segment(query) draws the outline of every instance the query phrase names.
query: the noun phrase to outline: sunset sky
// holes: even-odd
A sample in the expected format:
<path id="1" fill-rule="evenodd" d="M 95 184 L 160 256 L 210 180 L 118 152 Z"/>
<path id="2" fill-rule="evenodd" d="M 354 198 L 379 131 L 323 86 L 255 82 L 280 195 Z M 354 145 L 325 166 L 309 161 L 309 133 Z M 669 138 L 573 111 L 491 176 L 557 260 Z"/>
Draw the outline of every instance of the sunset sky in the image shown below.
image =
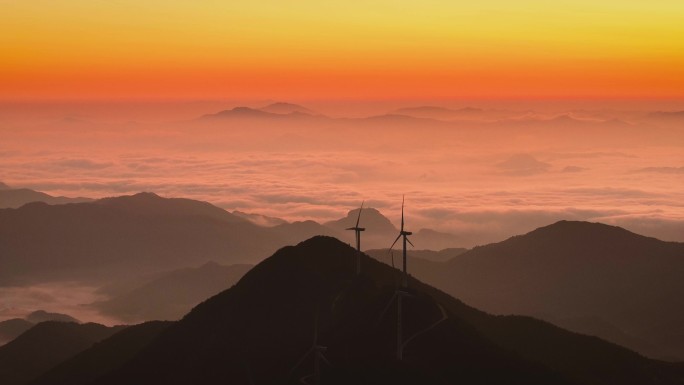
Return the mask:
<path id="1" fill-rule="evenodd" d="M 0 182 L 59 195 L 101 197 L 152 191 L 168 197 L 185 197 L 207 201 L 225 208 L 295 220 L 324 221 L 339 218 L 364 201 L 396 219 L 402 193 L 407 194 L 407 215 L 414 225 L 457 233 L 465 246 L 500 240 L 561 219 L 600 221 L 669 240 L 684 240 L 684 131 L 684 70 L 684 2 L 680 0 L 584 0 L 378 1 L 60 0 L 0 0 Z M 298 103 L 327 116 L 309 120 L 223 121 L 208 124 L 199 117 L 240 106 L 260 108 L 274 101 Z M 424 105 L 479 108 L 474 119 L 443 121 L 382 117 L 400 108 Z"/>
<path id="2" fill-rule="evenodd" d="M 270 0 L 249 2 L 201 0 L 195 1 L 161 0 L 0 0 L 0 100 L 64 99 L 160 99 L 225 98 L 332 99 L 567 98 L 682 98 L 684 89 L 684 2 L 677 0 L 603 0 L 543 1 L 539 0 L 425 1 L 288 1 Z"/>

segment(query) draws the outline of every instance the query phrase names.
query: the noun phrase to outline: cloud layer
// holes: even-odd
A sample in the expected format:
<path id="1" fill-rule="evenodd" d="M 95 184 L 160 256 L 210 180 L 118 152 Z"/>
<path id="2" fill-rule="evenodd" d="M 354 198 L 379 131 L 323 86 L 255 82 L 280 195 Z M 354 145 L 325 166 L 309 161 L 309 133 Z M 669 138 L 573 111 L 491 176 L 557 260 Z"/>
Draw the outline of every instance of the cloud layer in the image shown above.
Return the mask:
<path id="1" fill-rule="evenodd" d="M 682 176 L 684 135 L 672 128 L 644 131 L 639 125 L 626 127 L 583 121 L 579 123 L 535 118 L 527 123 L 437 123 L 428 121 L 362 120 L 268 121 L 227 120 L 216 123 L 127 123 L 65 122 L 15 125 L 7 122 L 0 127 L 0 181 L 57 195 L 99 197 L 153 191 L 165 196 L 180 196 L 209 201 L 224 208 L 295 220 L 313 219 L 319 221 L 337 219 L 364 200 L 397 222 L 402 193 L 407 195 L 407 218 L 414 229 L 425 227 L 458 233 L 465 246 L 499 240 L 560 219 L 594 220 L 622 225 L 639 232 L 671 240 L 684 240 L 684 180 Z"/>

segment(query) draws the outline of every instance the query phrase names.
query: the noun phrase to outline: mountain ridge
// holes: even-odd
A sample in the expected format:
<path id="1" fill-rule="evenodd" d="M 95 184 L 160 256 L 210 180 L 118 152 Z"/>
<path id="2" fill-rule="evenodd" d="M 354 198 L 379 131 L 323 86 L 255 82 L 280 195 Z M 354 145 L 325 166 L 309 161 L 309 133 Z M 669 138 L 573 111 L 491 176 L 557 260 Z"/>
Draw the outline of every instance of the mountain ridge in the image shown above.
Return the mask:
<path id="1" fill-rule="evenodd" d="M 251 270 L 233 287 L 201 303 L 182 319 L 165 330 L 133 359 L 91 383 L 100 385 L 126 383 L 133 378 L 143 384 L 218 383 L 248 384 L 294 383 L 311 373 L 311 362 L 296 366 L 298 360 L 310 346 L 313 328 L 319 323 L 319 341 L 328 347 L 324 354 L 332 364 L 323 368 L 325 383 L 376 383 L 384 380 L 399 384 L 441 384 L 445 383 L 492 384 L 674 384 L 681 380 L 681 368 L 646 359 L 630 351 L 595 338 L 568 332 L 542 321 L 520 316 L 493 316 L 470 307 L 438 290 L 411 278 L 408 286 L 413 299 L 405 300 L 405 334 L 419 336 L 405 347 L 404 361 L 394 360 L 395 316 L 382 311 L 395 289 L 397 271 L 364 255 L 362 259 L 363 276 L 354 279 L 356 250 L 333 238 L 318 236 L 293 246 L 284 247 Z"/>

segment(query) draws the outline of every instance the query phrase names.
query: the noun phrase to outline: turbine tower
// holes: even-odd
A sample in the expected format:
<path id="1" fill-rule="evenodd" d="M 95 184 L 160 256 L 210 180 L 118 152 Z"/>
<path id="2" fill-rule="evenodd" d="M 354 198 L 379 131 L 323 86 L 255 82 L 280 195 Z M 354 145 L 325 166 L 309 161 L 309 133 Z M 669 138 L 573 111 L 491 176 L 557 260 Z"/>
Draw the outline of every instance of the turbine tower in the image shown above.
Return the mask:
<path id="1" fill-rule="evenodd" d="M 366 230 L 363 228 L 359 227 L 360 218 L 363 207 L 364 202 L 362 200 L 362 203 L 358 213 L 356 224 L 354 227 L 347 228 L 346 230 L 355 230 L 356 244 L 357 253 L 356 274 L 360 276 L 361 270 L 361 248 L 360 244 L 361 232 Z"/>
<path id="2" fill-rule="evenodd" d="M 415 247 L 408 238 L 409 235 L 412 235 L 412 232 L 406 231 L 404 229 L 404 198 L 402 195 L 401 225 L 400 233 L 392 244 L 390 248 L 390 252 L 397 241 L 401 238 L 403 238 L 403 279 L 402 286 L 406 289 L 408 285 L 407 262 L 407 241 L 411 246 Z"/>

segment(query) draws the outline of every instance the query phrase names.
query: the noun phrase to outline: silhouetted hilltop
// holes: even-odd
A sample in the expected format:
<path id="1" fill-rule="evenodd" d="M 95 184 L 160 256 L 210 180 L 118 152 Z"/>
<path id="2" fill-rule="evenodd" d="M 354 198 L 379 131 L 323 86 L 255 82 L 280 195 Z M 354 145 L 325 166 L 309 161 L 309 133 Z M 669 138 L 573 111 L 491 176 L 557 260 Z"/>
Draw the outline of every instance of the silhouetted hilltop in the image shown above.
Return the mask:
<path id="1" fill-rule="evenodd" d="M 63 196 L 55 197 L 45 193 L 24 188 L 15 189 L 1 182 L 0 183 L 0 209 L 7 208 L 17 208 L 31 202 L 43 202 L 49 204 L 61 204 L 85 202 L 93 201 L 92 199 L 80 197 L 76 198 L 62 197 Z"/>
<path id="2" fill-rule="evenodd" d="M 0 347 L 0 382 L 4 385 L 15 385 L 24 384 L 76 354 L 90 347 L 95 343 L 102 340 L 123 329 L 123 327 L 108 327 L 94 323 L 81 324 L 51 321 L 38 324 L 7 344 Z"/>
<path id="3" fill-rule="evenodd" d="M 598 317 L 613 325 L 636 340 L 643 340 L 654 346 L 654 350 L 643 350 L 644 344 L 630 346 L 652 356 L 684 358 L 684 334 L 678 326 L 684 322 L 684 282 L 681 278 L 684 273 L 684 244 L 663 241 L 638 235 L 618 227 L 595 223 L 562 221 L 501 242 L 474 248 L 439 268 L 419 270 L 415 273 L 420 278 L 475 306 L 494 313 L 538 315 L 550 320 L 583 317 Z M 599 334 L 607 339 L 611 336 Z"/>
<path id="4" fill-rule="evenodd" d="M 0 209 L 0 263 L 0 285 L 21 279 L 116 279 L 118 274 L 126 275 L 178 268 L 205 263 L 211 260 L 231 264 L 262 259 L 287 243 L 271 230 L 254 224 L 208 203 L 185 199 L 167 199 L 148 192 L 135 195 L 102 199 L 94 202 L 52 206 L 41 203 L 31 203 L 17 209 Z"/>
<path id="5" fill-rule="evenodd" d="M 290 103 L 280 102 L 276 102 L 263 107 L 259 108 L 259 110 L 271 113 L 280 114 L 302 113 L 303 114 L 315 115 L 317 113 L 309 109 L 300 105 Z"/>
<path id="6" fill-rule="evenodd" d="M 237 285 L 203 302 L 185 317 L 165 330 L 125 364 L 97 380 L 92 384 L 117 384 L 134 382 L 140 384 L 267 384 L 298 383 L 314 371 L 311 356 L 297 364 L 311 346 L 315 327 L 314 314 L 318 314 L 318 343 L 327 347 L 324 355 L 331 365 L 322 364 L 322 380 L 329 384 L 356 383 L 431 384 L 458 383 L 469 384 L 675 384 L 681 381 L 681 369 L 646 359 L 630 351 L 594 338 L 568 332 L 541 321 L 523 317 L 495 317 L 471 308 L 439 291 L 412 279 L 409 290 L 412 296 L 403 300 L 404 361 L 395 360 L 396 334 L 396 307 L 384 312 L 395 288 L 398 271 L 363 255 L 363 276 L 355 277 L 356 250 L 332 238 L 316 237 L 294 246 L 285 247 L 247 273 Z M 78 364 L 60 375 L 71 379 L 81 368 Z M 85 352 L 79 361 L 88 362 Z M 44 385 L 61 383 L 42 381 Z"/>
<path id="7" fill-rule="evenodd" d="M 63 362 L 41 375 L 35 380 L 30 382 L 31 385 L 49 384 L 54 385 L 84 385 L 118 368 L 126 362 L 134 358 L 139 351 L 150 343 L 163 331 L 173 323 L 170 322 L 154 321 L 128 327 L 115 333 L 110 337 L 99 342 Z"/>
<path id="8" fill-rule="evenodd" d="M 136 322 L 154 320 L 178 320 L 195 306 L 207 298 L 227 289 L 237 282 L 253 265 L 236 265 L 226 266 L 211 262 L 196 268 L 184 268 L 167 273 L 137 288 L 108 300 L 91 304 L 103 313 L 128 322 Z"/>

